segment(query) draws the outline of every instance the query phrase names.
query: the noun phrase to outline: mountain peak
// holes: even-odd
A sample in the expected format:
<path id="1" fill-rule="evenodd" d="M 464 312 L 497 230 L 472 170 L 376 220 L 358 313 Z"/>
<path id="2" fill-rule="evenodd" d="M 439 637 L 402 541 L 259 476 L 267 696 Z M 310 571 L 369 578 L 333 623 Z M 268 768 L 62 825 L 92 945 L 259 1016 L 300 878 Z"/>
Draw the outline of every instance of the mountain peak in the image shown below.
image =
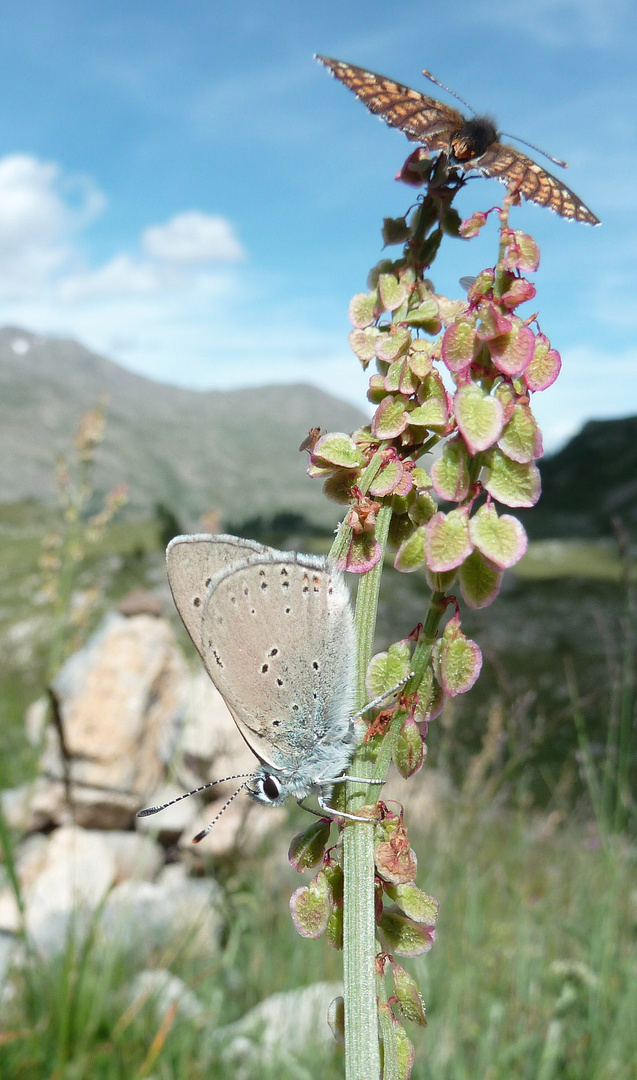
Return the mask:
<path id="1" fill-rule="evenodd" d="M 152 512 L 158 501 L 170 507 L 186 527 L 194 526 L 200 515 L 214 506 L 224 519 L 239 519 L 291 509 L 322 525 L 332 524 L 338 517 L 337 507 L 326 500 L 320 484 L 307 478 L 305 456 L 298 452 L 299 443 L 313 426 L 349 432 L 367 421 L 364 413 L 310 385 L 299 384 L 228 390 L 190 390 L 165 384 L 131 372 L 73 340 L 40 335 L 15 326 L 0 328 L 0 446 L 4 467 L 0 475 L 0 501 L 15 501 L 29 497 L 49 502 L 55 497 L 53 480 L 56 455 L 68 453 L 80 415 L 107 393 L 106 438 L 97 451 L 96 487 L 103 492 L 126 480 L 130 489 L 129 507 L 140 513 Z"/>

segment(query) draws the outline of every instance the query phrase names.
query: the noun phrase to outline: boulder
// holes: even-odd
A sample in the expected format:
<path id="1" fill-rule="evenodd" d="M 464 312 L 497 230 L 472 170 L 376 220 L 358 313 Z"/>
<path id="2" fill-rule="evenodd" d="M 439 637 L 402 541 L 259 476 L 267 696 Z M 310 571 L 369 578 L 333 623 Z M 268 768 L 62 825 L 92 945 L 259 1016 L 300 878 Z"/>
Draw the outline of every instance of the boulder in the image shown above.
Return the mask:
<path id="1" fill-rule="evenodd" d="M 342 994 L 342 986 L 337 983 L 319 982 L 296 990 L 274 994 L 250 1010 L 238 1021 L 214 1031 L 213 1038 L 224 1046 L 222 1056 L 235 1080 L 252 1075 L 261 1067 L 271 1070 L 275 1067 L 292 1075 L 300 1075 L 299 1065 L 311 1059 L 314 1063 L 313 1075 L 319 1075 L 317 1053 L 326 1057 L 334 1050 L 335 1042 L 327 1021 L 328 1010 L 332 1000 Z"/>
<path id="2" fill-rule="evenodd" d="M 72 819 L 88 828 L 121 828 L 131 824 L 134 815 L 163 778 L 166 765 L 174 755 L 184 714 L 189 671 L 168 621 L 148 615 L 125 617 L 110 613 L 83 649 L 68 659 L 52 683 L 65 745 L 63 753 L 56 724 L 48 724 L 40 768 L 47 785 L 40 787 L 32 810 L 36 821 L 60 824 L 69 819 L 64 785 L 69 781 L 73 804 Z"/>
<path id="3" fill-rule="evenodd" d="M 192 1020 L 201 1020 L 205 1014 L 204 1008 L 194 992 L 188 988 L 182 979 L 163 968 L 142 970 L 134 979 L 128 994 L 129 1004 L 135 1007 L 140 1002 L 148 1001 L 159 1019 L 163 1018 L 171 1006 L 177 1004 L 177 1014 L 181 1019 Z"/>
<path id="4" fill-rule="evenodd" d="M 109 894 L 100 917 L 100 930 L 109 941 L 115 940 L 129 953 L 145 956 L 151 951 L 169 944 L 183 952 L 194 956 L 217 951 L 223 920 L 223 898 L 220 886 L 211 878 L 191 878 L 182 864 L 174 863 L 165 867 L 155 881 L 140 882 L 129 880 L 115 886 Z"/>
<path id="5" fill-rule="evenodd" d="M 135 587 L 128 592 L 119 602 L 117 606 L 117 611 L 126 617 L 131 617 L 142 614 L 146 614 L 158 617 L 161 615 L 162 607 L 161 601 L 157 595 L 149 590 L 139 587 Z"/>
<path id="6" fill-rule="evenodd" d="M 65 949 L 70 931 L 82 938 L 97 916 L 100 932 L 109 943 L 145 956 L 150 950 L 176 943 L 197 953 L 216 951 L 222 922 L 222 892 L 213 879 L 192 879 L 181 864 L 163 866 L 163 850 L 149 837 L 130 832 L 90 830 L 69 826 L 58 829 L 49 836 L 35 834 L 24 841 L 17 850 L 16 868 L 24 909 L 24 924 L 32 942 L 43 955 L 53 955 Z M 0 936 L 16 934 L 20 926 L 20 915 L 13 891 L 7 883 L 0 891 Z"/>

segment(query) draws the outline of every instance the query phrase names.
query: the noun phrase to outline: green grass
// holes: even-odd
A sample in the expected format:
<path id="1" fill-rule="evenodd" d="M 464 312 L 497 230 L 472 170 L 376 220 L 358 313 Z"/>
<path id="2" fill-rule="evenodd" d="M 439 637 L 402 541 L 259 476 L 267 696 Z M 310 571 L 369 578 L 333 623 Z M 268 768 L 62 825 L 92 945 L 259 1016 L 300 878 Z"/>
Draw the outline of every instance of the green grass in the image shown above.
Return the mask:
<path id="1" fill-rule="evenodd" d="M 622 572 L 622 564 L 615 542 L 574 540 L 544 540 L 531 543 L 526 553 L 515 568 L 515 576 L 527 580 L 543 580 L 568 577 L 616 582 L 620 580 Z"/>
<path id="2" fill-rule="evenodd" d="M 633 1080 L 637 1048 L 634 1003 L 637 998 L 637 963 L 634 850 L 620 837 L 602 848 L 592 828 L 558 812 L 539 820 L 522 809 L 507 811 L 471 806 L 461 794 L 450 804 L 440 805 L 426 835 L 409 826 L 419 858 L 418 883 L 442 901 L 437 940 L 428 956 L 402 962 L 417 977 L 426 1001 L 430 1027 L 424 1032 L 409 1028 L 417 1047 L 414 1080 L 511 1080 Z M 217 958 L 190 957 L 187 950 L 172 950 L 169 966 L 192 987 L 207 1010 L 203 1022 L 174 1018 L 150 1071 L 157 1080 L 229 1080 L 235 1073 L 224 1068 L 214 1033 L 267 995 L 322 979 L 339 978 L 340 958 L 325 941 L 305 941 L 295 936 L 288 910 L 287 898 L 300 879 L 286 866 L 280 846 L 277 852 L 227 875 L 227 931 L 225 948 Z M 143 1075 L 151 1045 L 161 1032 L 162 1019 L 146 1003 L 131 1017 L 126 994 L 135 972 L 124 953 L 94 942 L 85 953 L 71 949 L 58 962 L 36 963 L 19 987 L 0 1035 L 0 1075 L 7 1080 L 29 1075 L 30 1080 L 135 1080 Z M 272 1074 L 282 1080 L 320 1076 L 324 1080 L 342 1076 L 340 1052 L 325 1060 L 307 1047 L 308 1073 L 271 1064 Z M 261 1080 L 269 1073 L 257 1068 L 245 1076 Z"/>
<path id="3" fill-rule="evenodd" d="M 574 712 L 565 689 L 563 655 L 578 657 L 581 700 L 594 768 L 603 769 L 605 743 L 594 734 L 609 727 L 613 706 L 601 650 L 606 648 L 602 622 L 606 619 L 608 641 L 618 647 L 622 602 L 619 560 L 606 544 L 532 544 L 508 591 L 468 629 L 485 649 L 484 699 L 468 696 L 431 728 L 431 753 L 461 780 L 483 753 L 481 778 L 438 807 L 426 830 L 406 818 L 419 859 L 418 885 L 442 901 L 437 942 L 429 955 L 403 964 L 418 977 L 428 1006 L 429 1029 L 409 1031 L 418 1048 L 413 1080 L 633 1080 L 637 1032 L 632 1015 L 637 994 L 637 916 L 635 851 L 628 833 L 602 836 L 573 807 L 581 786 L 573 788 Z M 283 843 L 250 865 L 217 868 L 226 888 L 226 931 L 223 950 L 215 957 L 193 957 L 186 948 L 147 958 L 150 965 L 167 965 L 196 992 L 206 1011 L 203 1023 L 156 1015 L 148 1003 L 130 1013 L 126 993 L 137 970 L 131 956 L 96 938 L 84 949 L 71 945 L 58 961 L 33 960 L 13 984 L 13 997 L 0 1007 L 0 1080 L 143 1080 L 222 1080 L 235 1074 L 224 1066 L 215 1033 L 268 995 L 322 979 L 339 979 L 341 958 L 323 941 L 302 941 L 293 931 L 287 899 L 301 880 L 286 864 Z M 42 691 L 51 623 L 39 596 L 38 555 L 52 515 L 33 504 L 0 508 L 0 719 L 3 747 L 0 757 L 0 786 L 11 786 L 34 774 L 35 758 L 23 734 L 23 708 Z M 111 526 L 79 572 L 78 589 L 99 583 L 101 595 L 92 623 L 133 585 L 166 586 L 155 522 L 122 521 Z M 381 616 L 390 640 L 407 632 L 423 607 L 416 580 L 390 573 Z M 274 1061 L 245 1074 L 245 1080 L 337 1079 L 344 1071 L 339 1050 L 325 1061 L 309 1046 L 302 1067 L 287 1070 Z M 492 724 L 492 757 L 479 744 L 488 724 Z M 584 677 L 589 669 L 598 689 L 594 698 Z M 545 780 L 541 798 L 534 794 L 538 778 Z M 548 692 L 549 656 L 556 659 Z M 459 750 L 465 727 L 474 734 Z M 553 747 L 555 765 L 540 752 Z M 532 806 L 544 805 L 544 818 Z"/>
<path id="4" fill-rule="evenodd" d="M 637 949 L 635 939 L 635 854 L 620 840 L 605 849 L 594 845 L 585 826 L 564 824 L 551 836 L 549 818 L 544 831 L 523 813 L 470 815 L 465 809 L 466 819 L 450 828 L 446 844 L 431 840 L 421 864 L 426 866 L 424 885 L 442 899 L 438 939 L 430 955 L 414 964 L 428 1004 L 429 1029 L 421 1039 L 414 1079 L 461 1080 L 476 1077 L 554 1080 L 601 1080 L 632 1077 L 637 1054 L 637 1034 L 633 1020 L 633 1005 L 637 997 Z"/>

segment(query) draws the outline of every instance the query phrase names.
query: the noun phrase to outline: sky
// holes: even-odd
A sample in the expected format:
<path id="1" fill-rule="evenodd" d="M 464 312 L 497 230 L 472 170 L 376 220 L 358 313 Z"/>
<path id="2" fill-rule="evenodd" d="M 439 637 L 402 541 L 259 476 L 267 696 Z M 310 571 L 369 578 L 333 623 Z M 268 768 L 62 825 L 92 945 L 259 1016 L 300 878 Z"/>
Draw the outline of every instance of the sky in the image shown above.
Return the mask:
<path id="1" fill-rule="evenodd" d="M 542 251 L 535 301 L 519 314 L 539 313 L 540 326 L 563 359 L 559 382 L 533 399 L 548 450 L 555 450 L 589 419 L 620 417 L 637 412 L 637 248 L 634 216 L 637 205 L 637 10 L 630 0 L 454 0 L 371 5 L 363 0 L 278 0 L 225 3 L 210 0 L 7 0 L 0 6 L 0 324 L 75 339 L 136 373 L 193 389 L 226 389 L 277 383 L 311 383 L 366 409 L 366 377 L 348 346 L 348 300 L 364 289 L 368 270 L 382 257 L 381 218 L 406 212 L 416 192 L 392 179 L 414 145 L 381 122 L 312 59 L 315 52 L 356 63 L 451 102 L 420 74 L 426 67 L 478 111 L 496 116 L 499 126 L 570 162 L 563 179 L 603 221 L 599 228 L 567 222 L 529 203 L 513 211 L 512 226 L 533 233 Z M 437 291 L 461 297 L 459 279 L 495 262 L 497 238 L 494 219 L 477 241 L 447 240 L 431 274 Z M 462 217 L 500 201 L 506 188 L 481 177 L 468 184 L 456 201 Z"/>

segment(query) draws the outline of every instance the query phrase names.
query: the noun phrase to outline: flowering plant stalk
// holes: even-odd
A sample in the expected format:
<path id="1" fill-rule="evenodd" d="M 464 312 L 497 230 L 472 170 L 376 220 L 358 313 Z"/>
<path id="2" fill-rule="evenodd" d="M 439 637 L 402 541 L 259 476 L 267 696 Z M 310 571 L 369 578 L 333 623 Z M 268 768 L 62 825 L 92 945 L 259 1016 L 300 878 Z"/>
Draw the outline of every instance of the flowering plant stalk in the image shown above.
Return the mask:
<path id="1" fill-rule="evenodd" d="M 99 588 L 86 589 L 79 603 L 74 603 L 73 593 L 87 550 L 101 539 L 114 516 L 127 501 L 129 485 L 122 483 L 106 494 L 99 509 L 89 513 L 95 494 L 94 486 L 95 454 L 104 437 L 106 397 L 102 397 L 98 404 L 80 417 L 74 438 L 74 455 L 57 458 L 55 477 L 60 515 L 59 525 L 45 536 L 39 563 L 45 596 L 52 609 L 53 621 L 46 675 L 48 684 L 56 674 L 66 656 L 80 645 L 81 635 L 100 596 Z"/>
<path id="2" fill-rule="evenodd" d="M 43 591 L 52 613 L 52 624 L 45 674 L 49 708 L 48 718 L 56 728 L 62 752 L 63 776 L 67 802 L 73 812 L 73 797 L 69 761 L 66 751 L 60 706 L 53 681 L 67 655 L 80 646 L 91 616 L 100 599 L 100 588 L 95 584 L 78 595 L 75 590 L 88 549 L 100 540 L 114 516 L 127 501 L 128 487 L 124 482 L 106 494 L 99 509 L 90 514 L 89 510 L 94 498 L 95 451 L 104 438 L 106 397 L 102 397 L 98 404 L 81 416 L 74 437 L 74 455 L 57 459 L 55 476 L 60 514 L 59 525 L 45 536 L 38 565 L 43 576 Z"/>
<path id="3" fill-rule="evenodd" d="M 384 245 L 402 245 L 398 259 L 384 259 L 369 272 L 368 289 L 350 301 L 351 347 L 365 369 L 375 362 L 367 396 L 376 408 L 370 424 L 351 434 L 315 432 L 309 443 L 309 476 L 323 478 L 326 496 L 349 507 L 330 553 L 341 568 L 360 575 L 356 604 L 358 707 L 404 681 L 404 688 L 373 718 L 348 770 L 355 776 L 384 780 L 391 762 L 405 778 L 415 775 L 425 762 L 427 726 L 440 713 L 445 698 L 469 691 L 479 676 L 482 660 L 479 646 L 462 632 L 460 599 L 473 610 L 489 605 L 498 594 L 504 571 L 519 560 L 528 546 L 525 531 L 515 516 L 498 508 L 531 507 L 540 496 L 540 476 L 535 461 L 542 453 L 542 438 L 531 408 L 531 395 L 550 386 L 560 371 L 561 359 L 539 327 L 535 313 L 523 319 L 516 310 L 536 294 L 526 275 L 538 269 L 540 253 L 532 237 L 509 226 L 510 208 L 520 200 L 512 189 L 499 207 L 462 221 L 451 204 L 465 177 L 442 155 L 432 161 L 421 147 L 407 161 L 398 178 L 426 188 L 404 217 L 383 221 Z M 290 904 L 298 932 L 312 938 L 325 932 L 331 945 L 344 949 L 344 1001 L 333 1002 L 329 1023 L 345 1044 L 347 1080 L 401 1080 L 410 1076 L 414 1051 L 402 1021 L 426 1024 L 424 1006 L 414 979 L 395 959 L 423 954 L 433 945 L 439 903 L 415 885 L 416 865 L 402 813 L 375 799 L 378 788 L 350 782 L 334 792 L 334 805 L 364 819 L 342 827 L 337 844 L 328 847 L 331 822 L 323 818 L 293 840 L 289 858 L 298 871 L 319 867 L 312 882 L 295 891 Z M 432 593 L 421 623 L 385 652 L 372 654 L 381 571 L 389 547 L 398 572 L 424 574 Z M 445 235 L 471 239 L 494 216 L 500 224 L 496 262 L 469 281 L 466 298 L 452 300 L 438 294 L 427 274 Z M 422 462 L 435 447 L 440 449 L 432 465 Z M 387 995 L 386 978 L 391 976 L 393 993 Z"/>

